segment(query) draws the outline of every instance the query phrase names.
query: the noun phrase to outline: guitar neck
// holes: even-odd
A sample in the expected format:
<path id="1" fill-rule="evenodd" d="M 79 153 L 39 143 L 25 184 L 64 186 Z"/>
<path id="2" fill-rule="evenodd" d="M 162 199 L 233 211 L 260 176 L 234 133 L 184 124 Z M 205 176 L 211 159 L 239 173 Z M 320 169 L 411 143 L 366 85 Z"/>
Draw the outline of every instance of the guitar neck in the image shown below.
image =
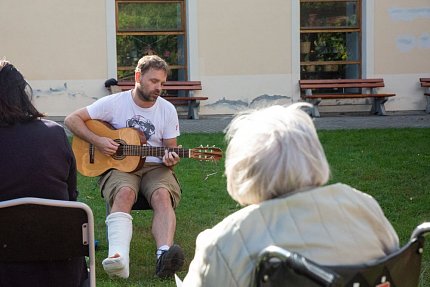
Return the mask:
<path id="1" fill-rule="evenodd" d="M 166 149 L 170 152 L 175 152 L 179 157 L 184 158 L 190 158 L 190 149 L 180 148 L 153 147 L 151 146 L 128 145 L 120 145 L 117 151 L 117 155 L 128 156 L 149 156 L 160 157 L 164 156 Z"/>

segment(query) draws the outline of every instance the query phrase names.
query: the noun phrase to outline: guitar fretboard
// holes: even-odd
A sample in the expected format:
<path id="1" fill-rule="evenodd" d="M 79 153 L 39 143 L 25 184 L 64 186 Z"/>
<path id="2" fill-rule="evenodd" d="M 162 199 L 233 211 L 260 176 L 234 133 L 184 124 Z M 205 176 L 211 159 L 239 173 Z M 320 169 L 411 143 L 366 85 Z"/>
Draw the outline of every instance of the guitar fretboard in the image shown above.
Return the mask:
<path id="1" fill-rule="evenodd" d="M 153 147 L 149 146 L 127 145 L 120 145 L 118 149 L 116 154 L 120 156 L 149 156 L 160 157 L 164 156 L 166 149 L 170 152 L 175 152 L 179 157 L 184 158 L 190 158 L 190 149 L 180 148 Z"/>

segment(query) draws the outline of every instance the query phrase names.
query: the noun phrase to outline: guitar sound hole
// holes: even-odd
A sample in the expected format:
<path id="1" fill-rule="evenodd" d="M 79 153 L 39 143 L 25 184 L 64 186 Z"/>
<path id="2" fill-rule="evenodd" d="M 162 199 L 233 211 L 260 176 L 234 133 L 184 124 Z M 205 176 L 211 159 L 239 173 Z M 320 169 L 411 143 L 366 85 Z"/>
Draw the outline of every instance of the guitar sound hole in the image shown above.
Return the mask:
<path id="1" fill-rule="evenodd" d="M 121 160 L 125 158 L 126 156 L 124 154 L 124 150 L 123 148 L 126 143 L 124 140 L 119 139 L 115 139 L 114 141 L 120 144 L 120 145 L 117 150 L 115 154 L 111 157 L 116 160 Z"/>

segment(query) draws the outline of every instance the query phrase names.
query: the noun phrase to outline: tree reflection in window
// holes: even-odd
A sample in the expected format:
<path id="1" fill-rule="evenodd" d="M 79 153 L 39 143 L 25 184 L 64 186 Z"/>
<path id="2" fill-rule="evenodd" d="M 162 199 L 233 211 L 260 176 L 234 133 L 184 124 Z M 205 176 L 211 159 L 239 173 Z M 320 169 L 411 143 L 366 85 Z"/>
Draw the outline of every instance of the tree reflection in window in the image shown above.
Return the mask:
<path id="1" fill-rule="evenodd" d="M 186 46 L 185 16 L 185 1 L 167 1 L 163 2 L 143 1 L 133 1 L 135 2 L 117 0 L 117 37 L 116 41 L 117 45 L 117 50 L 118 80 L 133 80 L 134 68 L 140 58 L 144 55 L 156 54 L 165 59 L 171 67 L 172 72 L 169 76 L 169 80 L 185 80 L 187 77 Z"/>

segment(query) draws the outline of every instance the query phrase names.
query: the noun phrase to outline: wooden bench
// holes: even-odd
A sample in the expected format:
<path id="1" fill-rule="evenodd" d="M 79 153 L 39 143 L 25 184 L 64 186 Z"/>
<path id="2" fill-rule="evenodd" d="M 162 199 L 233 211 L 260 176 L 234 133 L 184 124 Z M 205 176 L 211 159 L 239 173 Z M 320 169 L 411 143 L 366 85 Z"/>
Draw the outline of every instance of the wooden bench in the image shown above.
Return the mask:
<path id="1" fill-rule="evenodd" d="M 377 93 L 377 89 L 385 86 L 383 79 L 323 79 L 321 80 L 299 80 L 299 83 L 301 91 L 301 98 L 304 100 L 313 104 L 311 112 L 313 117 L 319 117 L 318 104 L 324 99 L 345 99 L 368 98 L 372 98 L 372 103 L 371 114 L 386 115 L 384 104 L 387 100 L 388 97 L 396 96 L 395 94 L 389 93 Z"/>
<path id="2" fill-rule="evenodd" d="M 430 113 L 430 78 L 420 78 L 421 87 L 424 87 L 425 89 L 424 95 L 426 96 L 427 102 L 426 109 L 426 113 Z"/>
<path id="3" fill-rule="evenodd" d="M 163 86 L 163 93 L 161 96 L 176 106 L 187 106 L 188 108 L 187 115 L 189 119 L 198 119 L 199 117 L 198 110 L 200 105 L 200 101 L 209 99 L 206 97 L 196 97 L 192 95 L 192 92 L 203 89 L 200 81 L 167 81 Z M 115 93 L 128 90 L 133 89 L 135 85 L 135 83 L 131 81 L 121 81 L 116 83 L 116 85 L 108 85 L 105 83 L 106 88 L 111 92 L 109 93 Z M 111 80 L 105 81 L 107 82 Z"/>

